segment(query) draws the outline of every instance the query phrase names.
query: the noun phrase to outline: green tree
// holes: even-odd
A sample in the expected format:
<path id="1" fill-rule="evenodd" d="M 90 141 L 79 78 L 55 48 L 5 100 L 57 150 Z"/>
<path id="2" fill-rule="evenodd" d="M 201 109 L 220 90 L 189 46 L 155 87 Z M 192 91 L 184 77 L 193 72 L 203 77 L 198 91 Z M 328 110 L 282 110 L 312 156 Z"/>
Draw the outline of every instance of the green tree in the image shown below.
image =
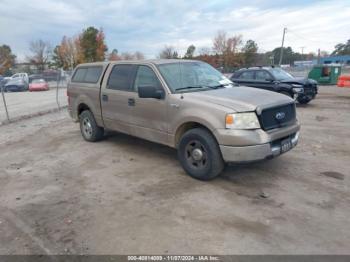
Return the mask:
<path id="1" fill-rule="evenodd" d="M 14 65 L 16 57 L 12 52 L 11 47 L 7 45 L 3 45 L 1 46 L 0 47 L 0 74 L 3 75 L 3 74 L 6 75 L 10 74 L 9 69 Z"/>
<path id="2" fill-rule="evenodd" d="M 118 50 L 117 49 L 113 49 L 112 51 L 108 56 L 108 60 L 110 61 L 114 61 L 121 60 L 121 58 L 118 53 Z"/>
<path id="3" fill-rule="evenodd" d="M 251 66 L 256 64 L 257 56 L 258 46 L 256 42 L 252 40 L 248 40 L 242 50 L 243 51 L 245 64 L 247 66 Z"/>
<path id="4" fill-rule="evenodd" d="M 350 39 L 345 43 L 340 43 L 335 46 L 335 50 L 332 53 L 332 55 L 350 55 Z"/>
<path id="5" fill-rule="evenodd" d="M 105 54 L 108 49 L 105 43 L 105 38 L 104 34 L 102 30 L 103 29 L 99 30 L 93 27 L 88 27 L 87 29 L 83 30 L 83 31 L 79 38 L 80 45 L 83 56 L 85 62 L 90 62 L 101 61 L 105 60 Z"/>
<path id="6" fill-rule="evenodd" d="M 190 45 L 187 49 L 186 53 L 184 57 L 184 58 L 191 59 L 193 58 L 196 47 L 194 45 Z"/>
<path id="7" fill-rule="evenodd" d="M 57 68 L 62 68 L 63 66 L 63 60 L 60 54 L 60 47 L 58 44 L 54 49 L 53 51 L 51 65 Z"/>
<path id="8" fill-rule="evenodd" d="M 295 57 L 294 53 L 291 47 L 283 47 L 283 53 L 282 64 L 291 64 L 296 60 Z M 277 47 L 279 48 L 275 48 L 272 52 L 272 56 L 273 64 L 278 64 L 280 58 L 281 48 L 282 47 Z"/>

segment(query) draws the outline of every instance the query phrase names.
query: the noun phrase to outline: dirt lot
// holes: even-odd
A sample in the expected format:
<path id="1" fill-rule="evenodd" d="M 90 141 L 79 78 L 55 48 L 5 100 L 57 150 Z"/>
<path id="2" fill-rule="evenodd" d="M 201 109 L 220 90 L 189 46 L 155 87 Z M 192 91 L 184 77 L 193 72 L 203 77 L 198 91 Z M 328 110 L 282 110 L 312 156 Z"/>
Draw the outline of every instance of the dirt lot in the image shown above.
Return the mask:
<path id="1" fill-rule="evenodd" d="M 222 176 L 211 182 L 196 181 L 185 174 L 178 163 L 175 150 L 120 134 L 111 134 L 104 141 L 97 143 L 87 143 L 82 140 L 78 126 L 70 120 L 65 112 L 51 114 L 0 127 L 0 254 L 67 254 L 181 254 L 185 253 L 206 254 L 288 254 L 350 254 L 350 136 L 350 90 L 331 87 L 322 87 L 318 98 L 306 107 L 298 106 L 298 114 L 302 127 L 300 143 L 294 150 L 276 159 L 265 162 L 227 168 Z"/>

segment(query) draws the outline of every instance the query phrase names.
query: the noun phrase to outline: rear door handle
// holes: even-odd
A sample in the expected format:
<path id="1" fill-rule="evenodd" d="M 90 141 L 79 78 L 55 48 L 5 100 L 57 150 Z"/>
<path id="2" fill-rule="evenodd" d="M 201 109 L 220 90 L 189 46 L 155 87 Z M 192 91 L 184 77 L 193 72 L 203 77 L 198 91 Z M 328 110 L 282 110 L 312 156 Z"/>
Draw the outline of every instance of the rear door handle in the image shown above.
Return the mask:
<path id="1" fill-rule="evenodd" d="M 106 102 L 108 101 L 108 95 L 104 94 L 102 96 L 102 100 Z"/>
<path id="2" fill-rule="evenodd" d="M 133 98 L 129 98 L 128 101 L 128 105 L 131 106 L 135 106 L 135 99 Z"/>

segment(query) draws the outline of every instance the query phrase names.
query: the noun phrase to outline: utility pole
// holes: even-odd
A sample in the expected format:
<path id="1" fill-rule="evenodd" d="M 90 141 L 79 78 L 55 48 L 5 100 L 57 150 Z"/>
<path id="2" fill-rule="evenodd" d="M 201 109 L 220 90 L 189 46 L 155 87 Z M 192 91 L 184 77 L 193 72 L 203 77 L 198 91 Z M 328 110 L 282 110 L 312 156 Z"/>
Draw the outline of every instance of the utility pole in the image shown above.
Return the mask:
<path id="1" fill-rule="evenodd" d="M 318 66 L 320 63 L 320 49 L 318 49 L 317 62 Z"/>
<path id="2" fill-rule="evenodd" d="M 306 46 L 299 47 L 301 48 L 301 53 L 303 56 L 303 51 L 305 47 Z"/>
<path id="3" fill-rule="evenodd" d="M 284 28 L 283 30 L 283 34 L 281 47 L 280 54 L 279 66 L 281 66 L 282 62 L 283 54 L 283 50 L 284 44 L 285 34 L 287 30 L 287 28 Z"/>

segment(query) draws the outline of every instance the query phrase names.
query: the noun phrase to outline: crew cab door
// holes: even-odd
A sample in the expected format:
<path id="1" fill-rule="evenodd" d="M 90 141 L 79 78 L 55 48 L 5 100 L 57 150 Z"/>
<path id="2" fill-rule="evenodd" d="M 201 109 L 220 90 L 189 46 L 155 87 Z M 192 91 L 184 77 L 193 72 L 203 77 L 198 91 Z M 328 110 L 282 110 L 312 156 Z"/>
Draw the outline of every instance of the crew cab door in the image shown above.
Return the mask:
<path id="1" fill-rule="evenodd" d="M 131 131 L 132 135 L 163 144 L 167 144 L 168 138 L 167 97 L 165 90 L 160 81 L 154 69 L 151 65 L 138 65 L 133 85 L 133 95 L 134 101 L 132 119 L 132 129 Z M 153 98 L 140 98 L 138 94 L 138 86 L 149 87 L 154 87 L 163 91 L 164 97 L 159 99 Z"/>
<path id="2" fill-rule="evenodd" d="M 133 81 L 137 66 L 130 64 L 116 64 L 109 67 L 106 72 L 106 76 L 102 84 L 101 91 L 101 101 L 102 117 L 104 126 L 108 129 L 119 131 L 127 134 L 131 134 L 132 112 L 133 114 L 134 103 L 132 102 L 134 98 Z"/>
<path id="3" fill-rule="evenodd" d="M 273 76 L 268 72 L 265 70 L 256 70 L 255 72 L 255 76 L 254 87 L 271 91 L 275 91 L 275 84 Z"/>

